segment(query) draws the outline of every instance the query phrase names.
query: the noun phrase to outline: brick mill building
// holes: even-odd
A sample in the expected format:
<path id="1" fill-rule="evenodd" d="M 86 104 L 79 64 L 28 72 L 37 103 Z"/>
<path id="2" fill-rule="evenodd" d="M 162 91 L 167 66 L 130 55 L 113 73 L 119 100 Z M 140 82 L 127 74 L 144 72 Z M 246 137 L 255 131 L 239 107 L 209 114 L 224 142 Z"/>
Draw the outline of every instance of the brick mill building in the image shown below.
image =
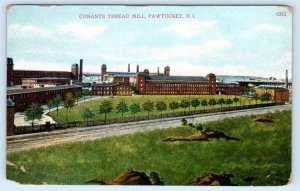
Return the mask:
<path id="1" fill-rule="evenodd" d="M 14 102 L 14 112 L 21 112 L 26 110 L 30 104 L 35 103 L 39 104 L 44 103 L 58 95 L 64 98 L 67 92 L 72 92 L 73 94 L 76 92 L 81 91 L 81 86 L 71 85 L 71 80 L 75 82 L 82 82 L 83 70 L 83 61 L 84 60 L 80 59 L 80 67 L 76 64 L 71 65 L 71 71 L 45 71 L 23 70 L 14 70 L 14 64 L 12 58 L 7 58 L 7 98 Z"/>
<path id="2" fill-rule="evenodd" d="M 145 69 L 144 72 L 139 72 L 139 66 L 137 65 L 137 72 L 130 72 L 130 64 L 128 64 L 128 72 L 107 72 L 107 67 L 104 63 L 101 68 L 101 78 L 103 83 L 97 84 L 92 84 L 92 94 L 101 96 L 103 95 L 107 96 L 120 95 L 132 95 L 129 93 L 130 87 L 135 87 L 131 89 L 137 94 L 142 95 L 213 95 L 217 94 L 234 95 L 240 95 L 240 87 L 238 83 L 224 83 L 216 82 L 216 76 L 210 72 L 206 77 L 196 76 L 170 76 L 170 67 L 168 66 L 165 67 L 163 73 L 159 73 L 159 67 L 156 73 L 150 73 L 149 70 Z M 118 87 L 123 89 L 126 91 L 117 91 Z"/>
<path id="3" fill-rule="evenodd" d="M 15 104 L 14 106 L 15 112 L 22 112 L 26 110 L 32 103 L 39 103 L 37 104 L 45 103 L 49 100 L 59 95 L 63 98 L 64 98 L 67 93 L 70 92 L 74 94 L 79 91 L 81 91 L 81 86 L 73 85 L 68 85 L 66 86 L 47 87 L 41 88 L 37 88 L 19 89 L 21 88 L 15 89 L 8 89 L 7 92 L 7 99 L 10 99 Z"/>
<path id="4" fill-rule="evenodd" d="M 132 88 L 131 86 L 127 84 L 111 83 L 104 83 L 102 84 L 93 84 L 92 87 L 92 95 L 95 96 L 131 96 L 132 94 Z"/>
<path id="5" fill-rule="evenodd" d="M 102 64 L 101 69 L 101 80 L 102 82 L 111 83 L 120 83 L 135 84 L 136 78 L 136 76 L 139 71 L 139 65 L 137 65 L 136 72 L 131 72 L 130 68 L 130 64 L 128 64 L 128 71 L 126 72 L 117 72 L 107 71 L 107 66 L 106 64 Z"/>
<path id="6" fill-rule="evenodd" d="M 52 87 L 62 85 L 69 85 L 70 83 L 70 78 L 66 78 L 48 77 L 44 77 L 40 78 L 22 78 L 22 87 L 27 88 L 47 87 Z"/>
<path id="7" fill-rule="evenodd" d="M 136 92 L 143 95 L 214 95 L 219 93 L 227 95 L 239 95 L 240 93 L 239 84 L 231 83 L 217 83 L 215 74 L 209 73 L 206 77 L 196 76 L 170 76 L 170 69 L 171 68 L 167 67 L 167 73 L 165 69 L 164 77 L 160 75 L 152 76 L 144 72 L 142 72 L 137 75 Z"/>
<path id="8" fill-rule="evenodd" d="M 7 58 L 7 86 L 21 85 L 22 83 L 22 79 L 35 78 L 35 79 L 42 78 L 66 78 L 70 81 L 71 80 L 82 82 L 83 70 L 83 61 L 84 60 L 80 59 L 80 68 L 78 68 L 78 64 L 73 64 L 71 67 L 71 71 L 45 71 L 25 70 L 15 70 L 14 67 L 13 59 L 11 58 Z"/>

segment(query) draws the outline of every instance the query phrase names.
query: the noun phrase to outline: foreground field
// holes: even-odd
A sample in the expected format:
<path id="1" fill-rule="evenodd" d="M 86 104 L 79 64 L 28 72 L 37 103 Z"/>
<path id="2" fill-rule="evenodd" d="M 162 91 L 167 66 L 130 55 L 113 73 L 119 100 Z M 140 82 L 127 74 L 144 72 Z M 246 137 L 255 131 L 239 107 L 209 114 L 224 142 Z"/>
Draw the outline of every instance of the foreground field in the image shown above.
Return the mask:
<path id="1" fill-rule="evenodd" d="M 154 171 L 160 175 L 167 185 L 183 185 L 206 172 L 223 173 L 229 173 L 234 175 L 233 182 L 239 185 L 282 185 L 287 183 L 291 170 L 291 111 L 286 111 L 264 116 L 275 121 L 266 123 L 254 121 L 260 116 L 242 117 L 207 123 L 204 127 L 225 132 L 229 136 L 240 138 L 240 141 L 213 140 L 201 142 L 163 142 L 162 140 L 170 136 L 187 136 L 195 134 L 196 130 L 190 127 L 186 126 L 162 130 L 156 130 L 145 133 L 138 133 L 116 137 L 112 137 L 91 141 L 61 145 L 8 154 L 7 159 L 17 167 L 8 166 L 7 171 L 7 178 L 23 183 L 32 183 L 41 184 L 45 182 L 49 184 L 83 184 L 87 181 L 98 177 L 106 181 L 111 180 L 128 169 L 143 171 L 147 173 Z M 251 182 L 243 180 L 248 177 L 254 178 Z M 22 165 L 25 172 L 19 170 Z"/>
<path id="2" fill-rule="evenodd" d="M 256 101 L 245 97 L 239 96 L 210 95 L 194 95 L 186 96 L 188 95 L 172 96 L 174 95 L 162 96 L 157 95 L 155 96 L 123 96 L 108 98 L 99 99 L 84 103 L 80 103 L 70 110 L 70 112 L 68 115 L 68 122 L 75 122 L 84 121 L 82 115 L 84 110 L 88 108 L 92 110 L 95 115 L 91 120 L 100 120 L 104 121 L 104 114 L 99 114 L 99 105 L 105 100 L 110 100 L 112 103 L 114 108 L 111 113 L 107 114 L 107 119 L 121 119 L 121 114 L 117 112 L 115 108 L 117 104 L 121 101 L 125 101 L 129 107 L 133 103 L 138 103 L 141 107 L 144 102 L 148 100 L 155 102 L 160 101 L 164 101 L 167 105 L 173 101 L 177 101 L 180 103 L 181 100 L 187 100 L 191 101 L 193 98 L 197 98 L 201 101 L 202 100 L 206 100 L 207 102 L 211 99 L 215 99 L 217 101 L 221 98 L 225 99 L 225 100 L 230 98 L 233 102 L 233 97 L 237 97 L 239 100 L 238 102 L 234 102 L 230 105 L 226 104 L 221 105 L 217 104 L 214 106 L 209 105 L 205 106 L 201 105 L 195 109 L 201 110 L 213 108 L 228 107 L 230 106 L 233 107 L 240 104 L 244 105 L 255 104 Z M 60 109 L 57 115 L 56 111 L 54 111 L 49 114 L 56 122 L 61 123 L 66 123 L 67 121 L 66 109 Z M 185 109 L 181 108 L 176 109 L 175 112 L 194 110 L 194 107 L 190 106 Z M 142 111 L 138 112 L 135 116 L 147 116 L 147 112 L 141 108 Z M 129 110 L 128 112 L 124 113 L 124 117 L 133 117 L 133 113 L 132 115 Z M 160 111 L 155 110 L 149 114 L 151 115 L 156 114 L 160 115 Z M 173 111 L 167 106 L 167 110 L 162 113 L 172 113 Z M 259 100 L 258 103 L 262 103 Z"/>

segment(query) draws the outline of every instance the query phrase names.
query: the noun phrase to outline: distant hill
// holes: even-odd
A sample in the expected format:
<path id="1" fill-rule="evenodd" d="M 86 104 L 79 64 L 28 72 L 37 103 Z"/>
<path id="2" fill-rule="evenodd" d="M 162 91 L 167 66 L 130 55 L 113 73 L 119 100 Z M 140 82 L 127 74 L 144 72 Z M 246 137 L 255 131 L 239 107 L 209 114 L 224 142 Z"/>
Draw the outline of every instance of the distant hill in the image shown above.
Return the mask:
<path id="1" fill-rule="evenodd" d="M 217 78 L 217 80 L 227 82 L 233 82 L 247 80 L 269 80 L 269 78 L 258 77 L 254 76 L 238 76 L 222 75 L 218 75 Z M 279 81 L 282 81 L 280 78 Z"/>

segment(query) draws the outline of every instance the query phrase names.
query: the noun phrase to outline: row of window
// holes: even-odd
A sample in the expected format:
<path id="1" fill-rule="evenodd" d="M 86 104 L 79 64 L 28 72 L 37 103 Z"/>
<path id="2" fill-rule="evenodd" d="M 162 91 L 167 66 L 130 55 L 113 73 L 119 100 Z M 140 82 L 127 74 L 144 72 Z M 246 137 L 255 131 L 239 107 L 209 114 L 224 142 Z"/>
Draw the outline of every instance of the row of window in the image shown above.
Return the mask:
<path id="1" fill-rule="evenodd" d="M 208 95 L 209 93 L 208 91 L 196 92 L 189 92 L 185 91 L 181 92 L 177 91 L 146 91 L 146 94 L 150 94 L 159 95 L 159 94 L 164 95 L 168 94 L 169 95 Z"/>
<path id="2" fill-rule="evenodd" d="M 93 90 L 97 90 L 95 91 L 100 90 L 106 90 L 104 89 L 108 90 L 111 90 L 115 88 L 112 87 L 93 87 Z M 128 87 L 124 87 L 120 86 L 122 87 L 117 87 L 116 90 L 128 90 L 128 91 L 132 89 Z"/>
<path id="3" fill-rule="evenodd" d="M 94 91 L 94 96 L 96 92 L 96 95 L 131 95 L 132 92 L 130 91 L 115 91 L 117 92 L 109 91 L 96 91 L 95 93 Z"/>

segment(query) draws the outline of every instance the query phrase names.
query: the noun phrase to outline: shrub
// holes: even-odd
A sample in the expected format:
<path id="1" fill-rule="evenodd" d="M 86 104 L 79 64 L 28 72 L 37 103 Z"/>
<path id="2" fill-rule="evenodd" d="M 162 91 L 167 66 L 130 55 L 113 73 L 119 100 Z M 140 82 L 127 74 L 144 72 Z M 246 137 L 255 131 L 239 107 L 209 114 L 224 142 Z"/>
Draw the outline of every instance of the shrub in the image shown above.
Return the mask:
<path id="1" fill-rule="evenodd" d="M 182 120 L 181 118 L 182 125 L 185 125 L 183 126 L 187 125 L 187 121 L 184 117 Z"/>

